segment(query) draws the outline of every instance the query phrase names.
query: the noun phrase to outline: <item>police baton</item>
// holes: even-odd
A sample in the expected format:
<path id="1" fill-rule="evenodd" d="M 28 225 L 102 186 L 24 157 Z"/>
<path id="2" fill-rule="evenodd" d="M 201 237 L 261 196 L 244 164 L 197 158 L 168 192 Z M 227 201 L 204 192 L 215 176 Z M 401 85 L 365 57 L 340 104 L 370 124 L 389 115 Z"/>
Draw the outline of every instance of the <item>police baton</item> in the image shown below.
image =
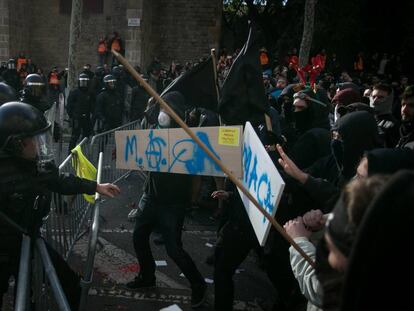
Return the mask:
<path id="1" fill-rule="evenodd" d="M 302 256 L 312 267 L 315 267 L 315 263 L 303 250 L 286 232 L 282 226 L 269 214 L 264 209 L 244 186 L 241 181 L 236 178 L 231 172 L 210 150 L 194 133 L 180 117 L 175 112 L 152 88 L 136 71 L 126 59 L 116 51 L 112 50 L 113 54 L 117 59 L 141 85 L 161 106 L 177 123 L 199 146 L 221 169 L 228 177 L 249 199 L 263 215 L 275 228 Z"/>

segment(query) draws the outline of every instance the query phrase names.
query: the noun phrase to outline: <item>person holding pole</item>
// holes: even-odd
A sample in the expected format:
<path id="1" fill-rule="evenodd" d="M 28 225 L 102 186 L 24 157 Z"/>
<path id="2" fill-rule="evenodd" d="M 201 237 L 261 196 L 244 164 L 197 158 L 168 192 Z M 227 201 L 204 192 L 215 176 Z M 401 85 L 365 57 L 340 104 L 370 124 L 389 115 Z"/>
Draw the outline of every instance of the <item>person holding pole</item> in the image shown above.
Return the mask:
<path id="1" fill-rule="evenodd" d="M 242 182 L 235 177 L 232 173 L 202 141 L 194 133 L 182 119 L 151 87 L 120 54 L 115 51 L 111 51 L 115 56 L 145 89 L 159 104 L 162 110 L 168 114 L 168 119 L 172 120 L 186 132 L 200 147 L 221 169 L 228 177 L 253 204 L 283 237 L 291 245 L 301 254 L 310 265 L 315 266 L 314 262 L 297 244 L 285 231 L 281 225 L 263 208 L 252 194 L 243 186 Z"/>
<path id="2" fill-rule="evenodd" d="M 130 289 L 138 289 L 156 286 L 155 271 L 155 263 L 150 246 L 149 238 L 155 227 L 161 232 L 168 256 L 174 261 L 189 281 L 192 289 L 191 304 L 193 308 L 201 306 L 206 299 L 207 287 L 203 277 L 197 268 L 189 254 L 183 248 L 181 238 L 182 228 L 185 216 L 185 209 L 191 205 L 191 175 L 155 172 L 149 172 L 144 185 L 144 192 L 138 205 L 140 212 L 136 219 L 133 235 L 133 243 L 140 267 L 140 271 L 134 280 L 125 285 Z M 163 98 L 183 120 L 187 106 L 181 93 L 175 91 L 165 94 Z M 165 110 L 161 108 L 158 117 L 158 128 L 170 128 L 179 127 Z"/>

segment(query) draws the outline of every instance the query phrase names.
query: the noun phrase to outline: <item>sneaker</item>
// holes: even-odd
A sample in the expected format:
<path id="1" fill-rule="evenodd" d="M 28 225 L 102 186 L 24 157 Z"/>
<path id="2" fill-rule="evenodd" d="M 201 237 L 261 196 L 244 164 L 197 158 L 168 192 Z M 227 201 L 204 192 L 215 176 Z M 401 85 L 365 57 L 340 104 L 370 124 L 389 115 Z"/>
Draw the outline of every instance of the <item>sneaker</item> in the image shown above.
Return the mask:
<path id="1" fill-rule="evenodd" d="M 205 301 L 207 297 L 207 286 L 204 282 L 203 284 L 197 285 L 196 285 L 192 288 L 191 303 L 191 307 L 194 308 L 200 307 Z"/>
<path id="2" fill-rule="evenodd" d="M 140 274 L 132 281 L 127 283 L 126 286 L 129 289 L 133 289 L 148 288 L 155 287 L 156 285 L 155 277 L 151 280 L 147 280 L 143 279 L 141 274 Z"/>

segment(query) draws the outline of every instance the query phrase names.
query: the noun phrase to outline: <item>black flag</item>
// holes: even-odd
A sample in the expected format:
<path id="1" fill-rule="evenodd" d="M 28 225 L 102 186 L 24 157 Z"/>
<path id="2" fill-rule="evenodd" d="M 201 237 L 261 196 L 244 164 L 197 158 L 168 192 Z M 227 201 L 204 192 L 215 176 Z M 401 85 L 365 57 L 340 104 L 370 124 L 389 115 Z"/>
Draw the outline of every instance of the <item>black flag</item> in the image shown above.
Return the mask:
<path id="1" fill-rule="evenodd" d="M 218 97 L 214 70 L 212 58 L 210 55 L 206 60 L 193 67 L 182 75 L 178 77 L 168 85 L 161 95 L 162 96 L 170 92 L 177 91 L 181 93 L 184 97 L 188 106 L 205 108 L 213 111 L 217 111 L 218 103 Z"/>
<path id="2" fill-rule="evenodd" d="M 233 63 L 223 85 L 221 92 L 221 96 L 219 104 L 219 112 L 225 124 L 231 125 L 235 125 L 239 124 L 244 125 L 246 121 L 250 121 L 252 124 L 256 124 L 264 120 L 264 113 L 268 112 L 269 107 L 269 103 L 266 96 L 263 81 L 263 74 L 259 59 L 260 39 L 260 35 L 255 25 L 251 23 L 247 41 Z"/>

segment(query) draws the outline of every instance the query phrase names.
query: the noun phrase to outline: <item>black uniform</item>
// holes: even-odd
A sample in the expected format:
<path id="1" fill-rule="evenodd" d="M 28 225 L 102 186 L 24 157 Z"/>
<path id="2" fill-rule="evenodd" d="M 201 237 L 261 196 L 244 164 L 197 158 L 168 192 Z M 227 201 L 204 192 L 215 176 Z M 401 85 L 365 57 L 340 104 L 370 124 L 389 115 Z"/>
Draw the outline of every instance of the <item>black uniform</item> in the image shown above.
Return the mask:
<path id="1" fill-rule="evenodd" d="M 17 91 L 19 91 L 21 88 L 20 78 L 18 72 L 17 73 L 16 69 L 6 69 L 2 74 L 2 76 L 6 83 L 12 87 Z"/>
<path id="2" fill-rule="evenodd" d="M 124 107 L 124 102 L 120 99 L 119 94 L 115 89 L 106 89 L 98 95 L 97 100 L 97 104 L 96 111 L 97 119 L 103 121 L 103 130 L 109 130 L 117 127 L 122 125 L 122 119 Z"/>
<path id="3" fill-rule="evenodd" d="M 48 102 L 45 97 L 42 97 L 42 98 L 30 96 L 30 95 L 25 89 L 23 89 L 20 101 L 31 105 L 41 111 L 44 112 L 51 108 L 53 104 L 53 102 Z"/>
<path id="4" fill-rule="evenodd" d="M 67 112 L 70 118 L 71 118 L 72 134 L 69 146 L 69 152 L 75 147 L 81 133 L 83 137 L 88 137 L 91 133 L 92 128 L 91 119 L 91 114 L 94 109 L 94 105 L 95 101 L 94 98 L 88 90 L 89 89 L 78 88 L 69 92 L 67 107 L 66 105 Z"/>
<path id="5" fill-rule="evenodd" d="M 49 212 L 52 191 L 64 194 L 71 194 L 84 193 L 93 194 L 96 189 L 96 182 L 90 181 L 73 176 L 59 175 L 57 168 L 53 168 L 50 173 L 44 174 L 39 173 L 36 166 L 36 162 L 9 156 L 2 153 L 0 157 L 0 210 L 18 224 L 29 232 L 31 236 L 38 236 L 43 217 Z M 21 242 L 21 233 L 0 219 L 0 273 L 0 291 L 1 297 L 8 289 L 8 280 L 12 274 L 17 280 Z M 49 253 L 72 310 L 77 310 L 80 294 L 79 276 L 74 273 L 65 262 L 53 249 L 49 247 Z M 39 197 L 37 210 L 33 208 L 35 200 L 38 195 Z"/>

